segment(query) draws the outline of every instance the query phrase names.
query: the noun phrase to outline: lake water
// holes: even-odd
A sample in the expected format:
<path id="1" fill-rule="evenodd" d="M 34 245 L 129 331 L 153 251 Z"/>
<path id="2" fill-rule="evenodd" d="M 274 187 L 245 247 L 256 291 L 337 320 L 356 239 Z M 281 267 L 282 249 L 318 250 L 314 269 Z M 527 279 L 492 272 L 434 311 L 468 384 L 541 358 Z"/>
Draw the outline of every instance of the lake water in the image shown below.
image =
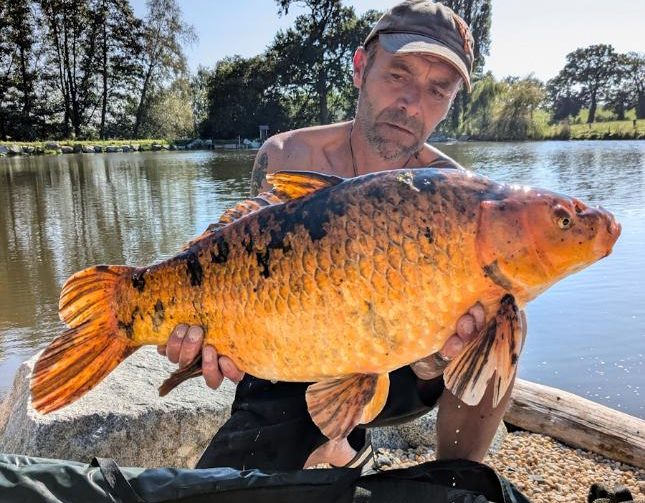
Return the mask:
<path id="1" fill-rule="evenodd" d="M 62 330 L 56 311 L 60 288 L 69 275 L 89 265 L 103 263 L 143 265 L 174 255 L 181 245 L 205 229 L 222 211 L 246 195 L 253 158 L 250 152 L 163 152 L 118 154 L 78 154 L 49 157 L 0 158 L 0 396 L 10 387 L 16 368 Z M 561 388 L 640 417 L 645 417 L 645 141 L 615 142 L 470 143 L 438 146 L 465 166 L 497 180 L 539 186 L 574 195 L 594 205 L 601 204 L 615 213 L 624 229 L 611 257 L 561 282 L 528 306 L 529 336 L 520 364 L 520 377 Z"/>

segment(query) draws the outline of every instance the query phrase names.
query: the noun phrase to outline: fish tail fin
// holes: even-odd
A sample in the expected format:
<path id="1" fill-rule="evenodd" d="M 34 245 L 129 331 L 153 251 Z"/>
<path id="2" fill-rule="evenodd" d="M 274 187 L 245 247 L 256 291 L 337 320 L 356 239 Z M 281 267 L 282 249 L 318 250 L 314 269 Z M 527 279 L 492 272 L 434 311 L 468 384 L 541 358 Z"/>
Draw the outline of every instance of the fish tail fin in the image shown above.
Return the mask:
<path id="1" fill-rule="evenodd" d="M 122 361 L 138 348 L 127 335 L 127 331 L 119 326 L 114 310 L 115 288 L 137 269 L 124 266 L 97 266 L 78 272 L 68 279 L 62 290 L 59 303 L 59 316 L 70 328 L 51 342 L 37 360 L 32 376 L 30 386 L 33 406 L 38 412 L 48 413 L 75 401 L 101 381 L 106 376 Z"/>
<path id="2" fill-rule="evenodd" d="M 166 395 L 177 386 L 183 382 L 194 377 L 197 377 L 202 374 L 202 356 L 200 352 L 196 358 L 187 365 L 173 372 L 162 384 L 159 388 L 159 396 L 163 397 Z"/>

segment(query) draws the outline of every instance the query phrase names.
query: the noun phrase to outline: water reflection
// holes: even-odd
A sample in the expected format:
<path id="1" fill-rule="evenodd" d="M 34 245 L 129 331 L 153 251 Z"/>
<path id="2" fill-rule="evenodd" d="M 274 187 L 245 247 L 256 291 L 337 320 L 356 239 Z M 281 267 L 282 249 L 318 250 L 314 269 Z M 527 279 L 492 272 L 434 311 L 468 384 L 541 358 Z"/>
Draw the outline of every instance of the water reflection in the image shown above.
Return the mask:
<path id="1" fill-rule="evenodd" d="M 64 280 L 73 272 L 95 263 L 147 264 L 175 254 L 182 244 L 205 229 L 226 208 L 246 195 L 253 158 L 252 153 L 163 152 L 159 153 L 75 155 L 0 159 L 0 394 L 9 384 L 19 362 L 41 347 L 63 328 L 57 318 L 57 298 Z M 471 143 L 440 147 L 464 165 L 501 181 L 538 186 L 574 195 L 592 204 L 601 204 L 616 213 L 623 225 L 623 233 L 611 257 L 564 281 L 529 306 L 529 337 L 520 368 L 520 376 L 569 390 L 637 415 L 645 416 L 643 393 L 645 326 L 645 297 L 642 291 L 645 274 L 645 142 L 615 142 Z"/>

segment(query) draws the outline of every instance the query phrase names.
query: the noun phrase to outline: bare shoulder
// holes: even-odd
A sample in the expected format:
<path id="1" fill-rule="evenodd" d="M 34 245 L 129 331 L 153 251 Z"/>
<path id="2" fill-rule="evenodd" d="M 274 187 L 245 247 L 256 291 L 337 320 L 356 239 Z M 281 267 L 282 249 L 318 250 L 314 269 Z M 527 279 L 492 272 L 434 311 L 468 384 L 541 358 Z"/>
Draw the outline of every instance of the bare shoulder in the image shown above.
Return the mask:
<path id="1" fill-rule="evenodd" d="M 427 143 L 426 142 L 421 150 L 417 164 L 424 166 L 430 166 L 442 168 L 455 168 L 464 169 L 459 163 L 449 156 L 435 147 Z"/>
<path id="2" fill-rule="evenodd" d="M 255 160 L 251 182 L 251 194 L 255 195 L 262 190 L 267 190 L 269 186 L 266 181 L 266 174 L 282 170 L 307 170 L 316 165 L 318 171 L 325 171 L 325 150 L 343 137 L 342 128 L 346 124 L 331 124 L 333 125 L 309 127 L 280 133 L 269 138 L 259 150 Z"/>

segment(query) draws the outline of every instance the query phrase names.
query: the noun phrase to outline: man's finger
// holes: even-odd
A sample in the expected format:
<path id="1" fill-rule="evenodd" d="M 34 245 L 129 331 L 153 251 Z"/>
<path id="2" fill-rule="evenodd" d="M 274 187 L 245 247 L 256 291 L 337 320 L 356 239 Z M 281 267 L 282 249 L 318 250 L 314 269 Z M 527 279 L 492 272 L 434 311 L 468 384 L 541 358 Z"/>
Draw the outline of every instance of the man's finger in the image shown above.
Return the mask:
<path id="1" fill-rule="evenodd" d="M 202 349 L 203 339 L 203 330 L 201 326 L 193 325 L 188 328 L 186 335 L 183 339 L 181 346 L 181 349 L 178 362 L 180 367 L 183 367 L 187 365 L 195 359 Z"/>
<path id="2" fill-rule="evenodd" d="M 181 350 L 182 342 L 186 334 L 189 327 L 185 324 L 180 324 L 175 327 L 170 336 L 167 342 L 166 349 L 166 354 L 169 360 L 173 363 L 178 363 L 180 355 Z"/>
<path id="3" fill-rule="evenodd" d="M 449 337 L 444 345 L 440 351 L 443 356 L 450 359 L 457 357 L 464 347 L 464 342 L 461 336 L 454 334 Z"/>
<path id="4" fill-rule="evenodd" d="M 219 367 L 219 363 L 216 350 L 212 346 L 206 345 L 202 351 L 202 371 L 205 382 L 211 389 L 216 389 L 222 384 L 223 376 Z"/>
<path id="5" fill-rule="evenodd" d="M 485 320 L 485 312 L 482 304 L 478 302 L 469 309 L 469 313 L 474 319 L 477 332 L 478 331 L 482 330 L 484 326 Z"/>
<path id="6" fill-rule="evenodd" d="M 467 342 L 476 334 L 476 321 L 474 317 L 470 314 L 466 314 L 461 316 L 457 322 L 456 327 L 456 331 L 457 335 Z"/>
<path id="7" fill-rule="evenodd" d="M 222 374 L 225 377 L 238 384 L 244 376 L 244 372 L 240 371 L 231 359 L 225 356 L 221 356 L 219 359 L 219 366 Z"/>

